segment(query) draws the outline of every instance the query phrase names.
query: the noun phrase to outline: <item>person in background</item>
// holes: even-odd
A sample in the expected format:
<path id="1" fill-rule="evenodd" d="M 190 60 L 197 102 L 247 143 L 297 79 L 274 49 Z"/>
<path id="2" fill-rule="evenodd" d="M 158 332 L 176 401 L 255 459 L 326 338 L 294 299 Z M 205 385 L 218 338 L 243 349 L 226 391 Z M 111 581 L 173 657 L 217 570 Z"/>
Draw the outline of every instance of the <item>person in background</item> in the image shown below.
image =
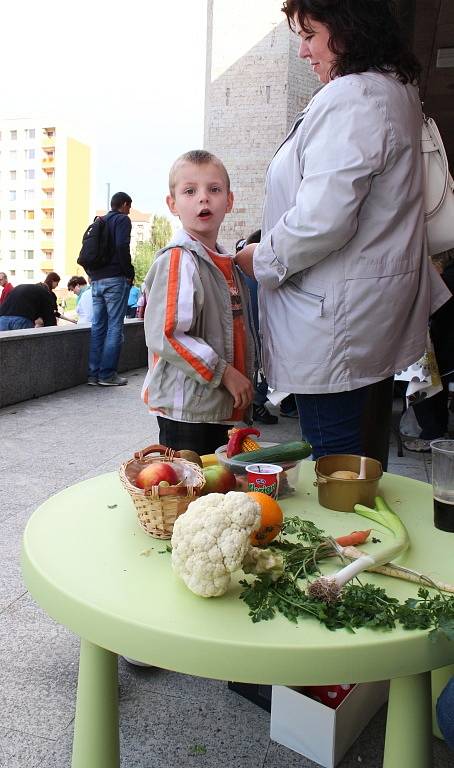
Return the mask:
<path id="1" fill-rule="evenodd" d="M 235 422 L 249 419 L 253 394 L 252 379 L 254 348 L 248 325 L 248 292 L 244 280 L 231 255 L 227 254 L 217 243 L 218 231 L 226 213 L 231 212 L 233 200 L 228 173 L 222 162 L 212 154 L 203 150 L 195 150 L 178 157 L 170 170 L 167 203 L 172 214 L 179 216 L 183 228 L 166 247 L 159 252 L 145 279 L 148 301 L 145 313 L 144 326 L 150 362 L 142 393 L 150 413 L 157 416 L 159 427 L 159 442 L 169 448 L 193 450 L 201 455 L 213 452 L 228 441 L 228 429 Z"/>
<path id="2" fill-rule="evenodd" d="M 57 324 L 52 297 L 47 287 L 43 284 L 22 284 L 15 287 L 0 306 L 0 331 L 27 329 L 34 328 L 37 320 L 43 320 L 36 325 L 54 326 Z"/>
<path id="3" fill-rule="evenodd" d="M 138 300 L 140 296 L 140 289 L 133 283 L 130 288 L 128 297 L 126 315 L 124 315 L 128 318 L 136 318 Z"/>
<path id="4" fill-rule="evenodd" d="M 292 418 L 296 419 L 300 417 L 299 416 L 295 396 L 292 392 L 282 400 L 280 404 L 280 416 L 288 418 Z"/>
<path id="5" fill-rule="evenodd" d="M 77 298 L 76 305 L 76 311 L 78 315 L 78 324 L 91 325 L 93 314 L 93 307 L 91 286 L 87 282 L 84 277 L 75 275 L 68 282 L 67 287 L 70 292 L 74 292 Z"/>
<path id="6" fill-rule="evenodd" d="M 0 272 L 0 287 L 2 287 L 2 291 L 0 295 L 0 304 L 2 304 L 6 299 L 9 293 L 13 290 L 13 286 L 8 280 L 7 274 L 4 272 Z"/>
<path id="7" fill-rule="evenodd" d="M 61 278 L 56 272 L 51 272 L 47 274 L 47 275 L 43 283 L 47 288 L 51 294 L 54 310 L 55 317 L 57 318 L 61 317 L 58 307 L 57 297 L 54 291 L 58 286 Z"/>
<path id="8" fill-rule="evenodd" d="M 271 413 L 266 406 L 268 389 L 268 384 L 261 368 L 260 353 L 259 317 L 258 308 L 258 287 L 257 282 L 254 278 L 244 275 L 249 291 L 252 320 L 256 337 L 257 352 L 255 364 L 254 377 L 254 391 L 253 412 L 252 417 L 253 421 L 269 425 L 275 425 L 278 421 L 278 417 Z M 256 230 L 245 239 L 238 240 L 235 247 L 236 252 L 240 251 L 246 244 L 260 242 L 260 230 Z"/>
<path id="9" fill-rule="evenodd" d="M 131 262 L 130 246 L 131 230 L 131 221 L 129 217 L 132 201 L 131 197 L 126 192 L 117 192 L 111 198 L 111 209 L 104 217 L 108 225 L 113 246 L 112 256 L 108 264 L 98 269 L 88 272 L 92 282 L 93 315 L 89 354 L 88 377 L 88 385 L 121 386 L 128 384 L 127 378 L 118 375 L 117 369 L 123 338 L 123 326 L 130 285 L 134 278 L 134 268 Z"/>
<path id="10" fill-rule="evenodd" d="M 417 438 L 404 441 L 404 446 L 409 450 L 419 452 L 430 452 L 430 441 L 439 438 L 443 438 L 448 433 L 449 421 L 449 384 L 454 381 L 454 295 L 439 309 L 432 316 L 430 320 L 430 333 L 441 380 L 442 390 L 434 395 L 414 403 L 413 407 L 416 420 L 421 430 Z M 434 257 L 433 260 L 451 294 L 454 294 L 454 251 L 450 251 L 441 257 Z"/>
<path id="11" fill-rule="evenodd" d="M 392 0 L 342 0 L 287 0 L 282 7 L 290 27 L 299 39 L 299 57 L 307 61 L 323 85 L 314 95 L 271 160 L 267 174 L 260 245 L 247 245 L 235 258 L 242 270 L 258 280 L 264 372 L 272 389 L 296 394 L 301 430 L 313 447 L 313 457 L 342 453 L 372 456 L 387 467 L 394 373 L 415 362 L 424 352 L 429 316 L 447 301 L 450 294 L 428 260 L 424 223 L 424 175 L 421 148 L 422 111 L 417 85 L 420 68 L 397 23 Z"/>
<path id="12" fill-rule="evenodd" d="M 437 722 L 444 739 L 451 750 L 454 750 L 454 675 L 449 681 L 441 693 L 437 701 L 436 708 Z"/>
<path id="13" fill-rule="evenodd" d="M 140 295 L 137 302 L 137 307 L 136 316 L 139 320 L 144 318 L 147 301 L 146 288 L 145 283 L 142 283 L 140 291 Z"/>

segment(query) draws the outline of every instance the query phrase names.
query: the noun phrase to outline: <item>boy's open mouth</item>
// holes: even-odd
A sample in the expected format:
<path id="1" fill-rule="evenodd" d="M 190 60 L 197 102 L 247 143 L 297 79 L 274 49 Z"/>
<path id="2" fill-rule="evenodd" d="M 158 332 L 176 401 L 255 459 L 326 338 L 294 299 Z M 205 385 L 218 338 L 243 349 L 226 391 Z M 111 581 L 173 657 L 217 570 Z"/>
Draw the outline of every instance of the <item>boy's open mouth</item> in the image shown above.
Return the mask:
<path id="1" fill-rule="evenodd" d="M 202 209 L 198 215 L 199 218 L 203 219 L 208 217 L 211 216 L 211 211 L 208 209 Z"/>

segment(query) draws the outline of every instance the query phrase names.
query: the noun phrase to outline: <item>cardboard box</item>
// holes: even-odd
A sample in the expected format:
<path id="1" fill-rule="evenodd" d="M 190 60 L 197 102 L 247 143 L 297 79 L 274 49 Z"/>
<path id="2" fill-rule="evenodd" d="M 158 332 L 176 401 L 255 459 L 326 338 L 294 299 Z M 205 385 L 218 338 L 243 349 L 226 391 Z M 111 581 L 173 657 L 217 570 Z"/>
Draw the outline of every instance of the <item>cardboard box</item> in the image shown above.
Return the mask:
<path id="1" fill-rule="evenodd" d="M 389 681 L 359 684 L 354 687 L 336 709 L 332 709 L 305 695 L 298 689 L 281 686 L 272 686 L 272 699 L 270 738 L 318 763 L 326 768 L 334 768 L 357 738 L 373 716 L 388 698 Z"/>

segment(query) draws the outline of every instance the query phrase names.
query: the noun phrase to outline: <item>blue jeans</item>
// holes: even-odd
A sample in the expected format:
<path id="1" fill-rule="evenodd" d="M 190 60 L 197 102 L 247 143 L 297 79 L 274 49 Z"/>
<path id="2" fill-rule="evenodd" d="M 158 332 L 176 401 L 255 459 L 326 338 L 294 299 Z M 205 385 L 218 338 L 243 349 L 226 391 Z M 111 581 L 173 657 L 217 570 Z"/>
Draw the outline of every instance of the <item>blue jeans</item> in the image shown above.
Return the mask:
<path id="1" fill-rule="evenodd" d="M 121 347 L 123 340 L 123 325 L 129 291 L 129 285 L 125 277 L 113 277 L 92 281 L 93 312 L 89 356 L 89 377 L 105 380 L 110 378 L 116 374 Z"/>
<path id="2" fill-rule="evenodd" d="M 438 699 L 436 707 L 437 719 L 440 730 L 446 742 L 450 748 L 454 750 L 454 677 L 452 677 L 442 692 Z"/>
<path id="3" fill-rule="evenodd" d="M 386 379 L 351 391 L 323 394 L 295 394 L 302 433 L 312 446 L 314 459 L 324 455 L 345 454 L 365 455 L 380 461 L 384 470 L 387 470 L 389 439 L 392 410 L 393 376 Z"/>
<path id="4" fill-rule="evenodd" d="M 34 322 L 26 317 L 20 316 L 0 316 L 0 331 L 15 330 L 34 328 Z"/>
<path id="5" fill-rule="evenodd" d="M 361 455 L 363 451 L 361 432 L 361 422 L 367 391 L 367 386 L 353 391 L 324 394 L 295 394 L 302 433 L 312 446 L 312 454 L 314 459 L 330 454 L 350 454 Z"/>

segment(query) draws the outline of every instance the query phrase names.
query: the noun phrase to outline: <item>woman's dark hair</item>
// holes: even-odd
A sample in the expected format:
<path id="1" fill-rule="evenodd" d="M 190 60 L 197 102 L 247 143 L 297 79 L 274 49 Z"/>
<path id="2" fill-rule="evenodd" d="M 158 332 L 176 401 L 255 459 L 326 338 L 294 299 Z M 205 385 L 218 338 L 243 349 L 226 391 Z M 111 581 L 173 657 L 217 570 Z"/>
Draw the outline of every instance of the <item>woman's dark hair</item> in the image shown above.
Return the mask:
<path id="1" fill-rule="evenodd" d="M 310 20 L 320 22 L 328 28 L 330 36 L 328 46 L 337 59 L 331 70 L 331 77 L 363 72 L 370 69 L 386 73 L 393 72 L 402 83 L 418 83 L 421 67 L 416 57 L 411 51 L 397 18 L 396 3 L 392 0 L 312 0 L 285 0 L 282 9 L 287 18 L 290 28 L 294 30 L 294 17 L 296 13 L 302 29 L 307 33 L 311 33 Z"/>
<path id="2" fill-rule="evenodd" d="M 60 276 L 55 272 L 52 272 L 48 273 L 44 281 L 44 284 L 50 289 L 48 290 L 52 290 L 52 283 L 55 281 L 60 282 Z"/>

